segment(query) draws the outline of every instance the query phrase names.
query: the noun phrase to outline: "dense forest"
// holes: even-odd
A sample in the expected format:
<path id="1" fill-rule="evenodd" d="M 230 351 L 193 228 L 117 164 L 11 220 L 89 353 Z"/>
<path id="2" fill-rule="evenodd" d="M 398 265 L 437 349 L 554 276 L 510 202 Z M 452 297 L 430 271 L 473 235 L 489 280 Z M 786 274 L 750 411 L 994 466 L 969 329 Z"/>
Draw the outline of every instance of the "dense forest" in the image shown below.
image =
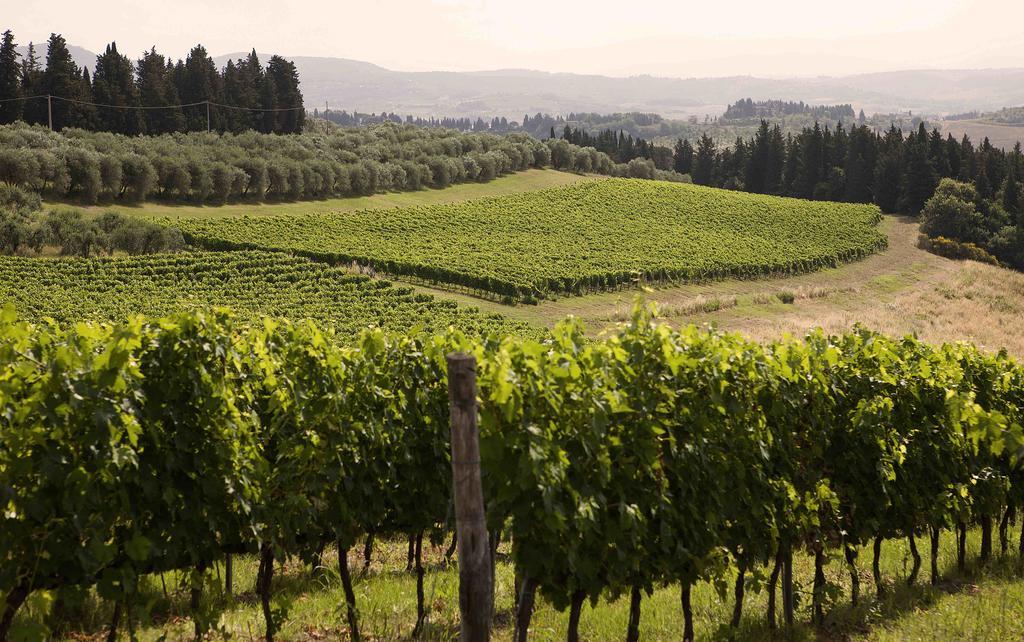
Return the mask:
<path id="1" fill-rule="evenodd" d="M 272 56 L 265 68 L 254 51 L 245 58 L 229 62 L 219 71 L 203 45 L 194 46 L 184 61 L 173 62 L 152 48 L 134 62 L 119 51 L 113 42 L 97 58 L 91 77 L 88 68 L 78 68 L 63 36 L 51 34 L 43 63 L 31 44 L 24 59 L 18 53 L 13 33 L 7 30 L 0 45 L 0 125 L 22 120 L 30 124 L 49 124 L 51 116 L 53 128 L 58 131 L 70 127 L 132 135 L 197 131 L 240 132 L 251 130 L 268 133 L 295 133 L 300 132 L 306 115 L 295 64 L 279 56 Z"/>
<path id="2" fill-rule="evenodd" d="M 85 202 L 120 200 L 139 201 L 152 198 L 203 203 L 221 203 L 231 200 L 299 200 L 447 186 L 453 183 L 490 180 L 500 175 L 533 167 L 653 178 L 653 167 L 616 166 L 606 154 L 559 140 L 542 142 L 523 134 L 464 133 L 388 123 L 357 129 L 335 129 L 328 133 L 284 136 L 254 132 L 217 134 L 198 132 L 139 137 L 75 129 L 53 132 L 43 127 L 18 123 L 0 127 L 0 181 L 60 199 L 68 198 Z"/>
<path id="3" fill-rule="evenodd" d="M 758 131 L 752 139 L 738 139 L 729 147 L 722 147 L 705 134 L 692 146 L 688 140 L 678 140 L 674 150 L 674 170 L 691 176 L 694 183 L 747 191 L 818 200 L 876 203 L 886 212 L 913 215 L 924 214 L 924 231 L 930 235 L 977 246 L 1013 267 L 1024 268 L 1024 220 L 1021 195 L 1022 155 L 1020 144 L 1009 152 L 993 147 L 987 138 L 976 147 L 966 136 L 958 141 L 950 135 L 944 138 L 937 130 L 928 131 L 923 124 L 906 136 L 895 124 L 884 133 L 877 133 L 867 126 L 810 127 L 795 135 L 783 135 L 780 128 L 762 120 Z M 942 180 L 945 189 L 936 192 Z"/>

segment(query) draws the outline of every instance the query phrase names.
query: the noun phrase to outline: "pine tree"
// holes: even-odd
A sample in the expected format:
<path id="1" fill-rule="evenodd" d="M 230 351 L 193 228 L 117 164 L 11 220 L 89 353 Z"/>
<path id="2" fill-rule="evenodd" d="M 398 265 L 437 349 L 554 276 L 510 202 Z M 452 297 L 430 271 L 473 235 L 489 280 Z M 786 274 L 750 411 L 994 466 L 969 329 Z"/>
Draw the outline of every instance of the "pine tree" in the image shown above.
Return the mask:
<path id="1" fill-rule="evenodd" d="M 137 109 L 141 104 L 138 89 L 135 83 L 135 70 L 130 60 L 117 51 L 116 43 L 111 43 L 97 59 L 92 81 L 92 94 L 94 102 L 104 105 L 110 105 L 114 107 L 97 107 L 99 129 L 129 135 L 136 135 L 143 132 L 145 126 L 141 110 Z"/>
<path id="2" fill-rule="evenodd" d="M 3 33 L 3 39 L 0 45 L 0 124 L 6 124 L 14 122 L 22 117 L 24 100 L 16 100 L 22 97 L 21 70 L 18 61 L 19 55 L 16 49 L 13 33 L 8 30 Z"/>

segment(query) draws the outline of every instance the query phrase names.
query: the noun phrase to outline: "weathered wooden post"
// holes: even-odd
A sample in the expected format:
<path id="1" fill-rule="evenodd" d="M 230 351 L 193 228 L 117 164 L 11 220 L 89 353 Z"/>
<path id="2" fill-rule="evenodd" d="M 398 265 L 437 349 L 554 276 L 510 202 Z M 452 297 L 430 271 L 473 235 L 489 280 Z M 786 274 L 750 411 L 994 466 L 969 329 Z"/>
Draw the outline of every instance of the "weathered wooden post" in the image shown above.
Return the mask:
<path id="1" fill-rule="evenodd" d="M 447 356 L 451 426 L 453 489 L 458 550 L 460 583 L 461 642 L 484 642 L 489 640 L 492 596 L 490 554 L 481 480 L 477 413 L 476 360 L 471 354 L 454 353 Z"/>

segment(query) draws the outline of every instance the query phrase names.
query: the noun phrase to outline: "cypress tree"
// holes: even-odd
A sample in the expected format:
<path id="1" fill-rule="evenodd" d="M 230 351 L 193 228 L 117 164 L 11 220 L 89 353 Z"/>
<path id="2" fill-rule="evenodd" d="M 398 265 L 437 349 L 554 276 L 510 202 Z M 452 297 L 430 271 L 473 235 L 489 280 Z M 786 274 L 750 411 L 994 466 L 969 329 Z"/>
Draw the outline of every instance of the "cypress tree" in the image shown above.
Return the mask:
<path id="1" fill-rule="evenodd" d="M 184 130 L 185 120 L 180 108 L 162 108 L 181 103 L 172 77 L 173 67 L 163 56 L 156 52 L 155 47 L 143 53 L 143 57 L 137 61 L 137 90 L 141 104 L 147 107 L 161 107 L 161 109 L 146 109 L 143 113 L 145 131 L 150 134 L 161 134 Z"/>
<path id="2" fill-rule="evenodd" d="M 92 94 L 94 102 L 104 105 L 112 105 L 117 107 L 97 107 L 99 129 L 129 135 L 137 135 L 144 131 L 145 124 L 140 110 L 135 108 L 140 106 L 139 92 L 135 82 L 135 70 L 130 60 L 118 52 L 115 43 L 111 43 L 97 59 L 92 84 Z"/>
<path id="3" fill-rule="evenodd" d="M 16 49 L 13 33 L 8 30 L 3 33 L 2 45 L 0 43 L 0 124 L 8 124 L 22 117 L 24 100 L 15 100 L 22 97 L 21 70 L 18 61 L 19 55 Z"/>
<path id="4" fill-rule="evenodd" d="M 898 205 L 899 210 L 904 213 L 915 215 L 919 213 L 927 200 L 931 197 L 937 185 L 936 173 L 929 159 L 928 152 L 928 136 L 923 123 L 916 135 L 912 134 L 907 140 L 904 169 L 900 187 L 900 195 Z"/>
<path id="5" fill-rule="evenodd" d="M 946 151 L 945 155 L 949 166 L 949 172 L 948 177 L 956 178 L 960 176 L 961 166 L 962 161 L 961 156 L 962 150 L 959 144 L 953 137 L 952 134 L 948 134 L 945 143 Z"/>
<path id="6" fill-rule="evenodd" d="M 1011 165 L 1003 184 L 1002 189 L 1002 204 L 1004 209 L 1013 216 L 1018 222 L 1021 212 L 1021 203 L 1019 187 L 1014 167 Z"/>
<path id="7" fill-rule="evenodd" d="M 872 199 L 872 181 L 874 174 L 875 152 L 875 137 L 866 126 L 852 128 L 849 137 L 846 156 L 844 161 L 845 185 L 844 200 L 851 202 L 869 203 Z"/>
<path id="8" fill-rule="evenodd" d="M 203 45 L 196 45 L 189 53 L 180 70 L 176 69 L 176 78 L 179 97 L 185 103 L 220 102 L 221 86 L 221 78 L 212 60 Z M 185 109 L 185 126 L 188 131 L 205 131 L 207 127 L 207 113 L 205 104 Z M 221 131 L 222 110 L 210 107 L 211 129 Z"/>
<path id="9" fill-rule="evenodd" d="M 87 78 L 74 62 L 68 49 L 65 39 L 60 34 L 51 34 L 48 43 L 45 70 L 42 75 L 42 93 L 75 101 L 87 101 L 92 98 L 86 91 Z M 90 119 L 86 107 L 80 103 L 54 99 L 52 105 L 53 127 L 58 131 L 66 127 L 88 127 Z M 46 107 L 44 103 L 44 123 Z"/>
<path id="10" fill-rule="evenodd" d="M 937 129 L 933 129 L 929 137 L 929 144 L 928 154 L 929 160 L 935 172 L 939 178 L 952 177 L 952 169 L 948 157 L 946 143 Z"/>
<path id="11" fill-rule="evenodd" d="M 264 109 L 275 109 L 277 105 L 277 91 L 274 75 L 266 74 L 263 79 L 261 90 L 261 107 Z M 259 130 L 264 133 L 270 133 L 276 131 L 276 113 L 271 111 L 266 111 L 261 113 L 261 119 Z"/>
<path id="12" fill-rule="evenodd" d="M 45 94 L 43 74 L 33 43 L 30 43 L 26 54 L 22 60 L 20 78 L 22 96 L 32 96 Z M 44 98 L 23 101 L 22 119 L 29 124 L 43 124 L 47 123 L 46 102 Z"/>
<path id="13" fill-rule="evenodd" d="M 693 148 L 688 139 L 678 141 L 675 147 L 673 157 L 673 170 L 681 174 L 688 174 L 692 171 L 694 152 Z"/>
<path id="14" fill-rule="evenodd" d="M 747 191 L 757 193 L 766 193 L 768 159 L 771 133 L 766 120 L 762 119 L 751 146 L 744 173 L 744 186 Z"/>
<path id="15" fill-rule="evenodd" d="M 705 131 L 698 142 L 692 168 L 691 176 L 694 183 L 701 185 L 711 185 L 714 177 L 716 161 L 716 147 L 714 142 Z"/>
<path id="16" fill-rule="evenodd" d="M 277 113 L 277 132 L 282 133 L 301 133 L 305 114 L 302 94 L 299 88 L 299 78 L 297 69 L 294 63 L 279 56 L 272 56 L 268 64 L 266 75 L 273 78 L 276 92 L 276 105 L 278 109 L 288 109 Z"/>

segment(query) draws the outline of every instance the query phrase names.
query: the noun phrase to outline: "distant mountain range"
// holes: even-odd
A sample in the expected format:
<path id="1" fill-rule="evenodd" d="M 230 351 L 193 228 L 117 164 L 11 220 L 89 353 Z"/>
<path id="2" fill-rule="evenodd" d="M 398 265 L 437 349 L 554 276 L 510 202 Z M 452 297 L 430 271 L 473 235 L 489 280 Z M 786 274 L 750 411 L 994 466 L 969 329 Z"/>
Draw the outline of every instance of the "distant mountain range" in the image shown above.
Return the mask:
<path id="1" fill-rule="evenodd" d="M 965 70 L 915 70 L 832 77 L 773 79 L 748 76 L 685 79 L 648 76 L 617 77 L 511 69 L 479 72 L 407 72 L 390 70 L 372 63 L 340 58 L 286 56 L 297 64 L 307 107 L 395 113 L 425 116 L 505 116 L 519 120 L 525 113 L 611 112 L 638 111 L 659 113 L 667 117 L 721 115 L 726 105 L 740 98 L 800 100 L 814 104 L 850 103 L 868 113 L 906 112 L 940 114 L 977 110 L 986 112 L 1024 103 L 1024 68 Z M 77 64 L 95 68 L 95 54 L 80 47 L 70 47 Z M 214 58 L 218 65 L 246 54 L 234 53 Z M 37 52 L 41 60 L 45 57 L 45 43 Z M 259 54 L 265 62 L 270 54 Z"/>

